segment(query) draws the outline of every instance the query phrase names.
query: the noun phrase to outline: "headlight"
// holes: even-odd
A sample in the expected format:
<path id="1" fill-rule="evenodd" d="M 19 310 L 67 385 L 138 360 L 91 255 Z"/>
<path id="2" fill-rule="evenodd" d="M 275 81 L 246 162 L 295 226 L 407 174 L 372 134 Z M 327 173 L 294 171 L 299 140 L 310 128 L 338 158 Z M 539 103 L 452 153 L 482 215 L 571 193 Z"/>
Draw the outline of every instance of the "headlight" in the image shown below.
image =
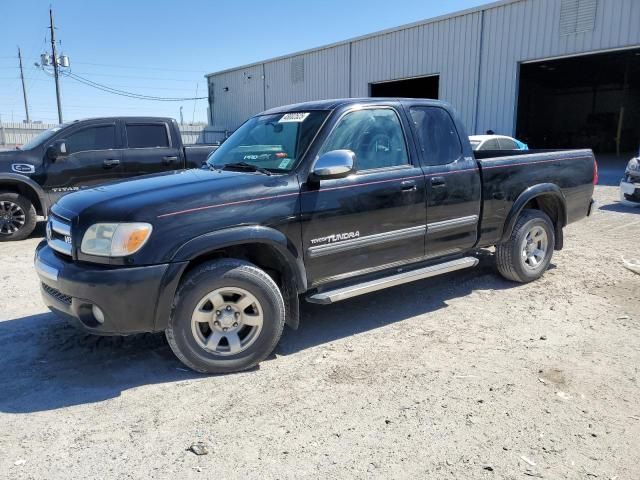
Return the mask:
<path id="1" fill-rule="evenodd" d="M 132 254 L 140 250 L 146 243 L 152 231 L 152 225 L 145 223 L 99 223 L 91 226 L 84 234 L 81 245 L 81 250 L 84 254 L 100 256 L 120 257 Z"/>
<path id="2" fill-rule="evenodd" d="M 638 158 L 632 158 L 634 159 L 630 160 L 627 166 L 626 170 L 629 171 L 640 171 L 640 159 Z"/>

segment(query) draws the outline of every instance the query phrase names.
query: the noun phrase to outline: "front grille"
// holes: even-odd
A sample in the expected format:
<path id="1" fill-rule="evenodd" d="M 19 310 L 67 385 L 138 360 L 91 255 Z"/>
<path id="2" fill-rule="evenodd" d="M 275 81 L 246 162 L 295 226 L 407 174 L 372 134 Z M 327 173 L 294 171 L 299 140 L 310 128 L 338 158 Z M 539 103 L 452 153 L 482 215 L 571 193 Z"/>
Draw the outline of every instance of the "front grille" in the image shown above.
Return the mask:
<path id="1" fill-rule="evenodd" d="M 46 231 L 47 242 L 50 247 L 57 252 L 67 256 L 72 256 L 72 244 L 71 227 L 69 222 L 52 214 L 47 224 Z"/>
<path id="2" fill-rule="evenodd" d="M 62 293 L 58 290 L 43 283 L 42 282 L 42 287 L 45 292 L 52 297 L 63 303 L 68 304 L 66 305 L 71 305 L 72 301 L 72 297 Z"/>
<path id="3" fill-rule="evenodd" d="M 624 194 L 624 198 L 629 201 L 638 202 L 640 202 L 640 189 L 636 189 L 633 194 Z"/>

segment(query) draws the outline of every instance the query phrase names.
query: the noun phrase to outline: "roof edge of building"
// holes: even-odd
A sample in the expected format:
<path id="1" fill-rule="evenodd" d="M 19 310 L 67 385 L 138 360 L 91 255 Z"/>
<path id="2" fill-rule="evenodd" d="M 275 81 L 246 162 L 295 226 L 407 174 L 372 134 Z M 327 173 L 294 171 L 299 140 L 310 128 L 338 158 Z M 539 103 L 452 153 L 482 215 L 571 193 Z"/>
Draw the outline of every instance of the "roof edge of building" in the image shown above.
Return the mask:
<path id="1" fill-rule="evenodd" d="M 205 78 L 253 67 L 287 58 L 291 58 L 307 54 L 337 47 L 379 36 L 433 23 L 488 10 L 504 6 L 510 4 L 522 2 L 526 0 L 499 0 L 487 4 L 458 11 L 390 28 L 355 37 L 308 49 L 281 55 L 258 61 L 205 74 Z"/>

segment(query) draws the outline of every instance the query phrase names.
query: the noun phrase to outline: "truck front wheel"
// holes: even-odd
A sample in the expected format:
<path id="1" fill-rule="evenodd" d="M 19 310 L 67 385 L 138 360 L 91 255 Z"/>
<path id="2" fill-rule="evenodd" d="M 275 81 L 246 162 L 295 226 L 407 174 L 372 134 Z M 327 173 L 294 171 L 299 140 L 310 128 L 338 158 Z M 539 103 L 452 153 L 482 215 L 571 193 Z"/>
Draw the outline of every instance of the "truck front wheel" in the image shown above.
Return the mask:
<path id="1" fill-rule="evenodd" d="M 245 370 L 258 364 L 272 352 L 280 338 L 285 321 L 285 307 L 282 295 L 276 283 L 262 270 L 247 262 L 233 259 L 224 259 L 208 262 L 199 266 L 187 275 L 178 290 L 173 306 L 166 336 L 175 355 L 189 368 L 202 373 L 226 373 Z"/>
<path id="2" fill-rule="evenodd" d="M 28 198 L 15 192 L 0 192 L 0 241 L 13 241 L 22 240 L 28 237 L 34 231 L 37 221 L 37 216 L 35 208 Z"/>
<path id="3" fill-rule="evenodd" d="M 497 267 L 501 275 L 509 280 L 522 283 L 530 282 L 541 277 L 548 267 L 555 247 L 555 238 L 553 225 L 549 217 L 543 211 L 527 209 L 522 212 L 515 225 L 511 235 L 507 242 L 497 245 L 496 250 Z"/>

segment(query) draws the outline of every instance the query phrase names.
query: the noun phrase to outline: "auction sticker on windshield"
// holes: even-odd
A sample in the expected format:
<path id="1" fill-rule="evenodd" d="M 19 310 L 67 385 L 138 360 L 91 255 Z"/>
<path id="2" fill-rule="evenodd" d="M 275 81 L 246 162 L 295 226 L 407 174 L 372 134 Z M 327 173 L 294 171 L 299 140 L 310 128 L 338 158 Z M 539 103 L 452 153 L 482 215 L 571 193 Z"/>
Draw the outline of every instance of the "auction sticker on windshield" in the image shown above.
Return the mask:
<path id="1" fill-rule="evenodd" d="M 279 123 L 294 122 L 302 122 L 311 114 L 308 112 L 297 112 L 293 113 L 288 113 L 284 115 L 283 116 L 278 122 Z"/>

